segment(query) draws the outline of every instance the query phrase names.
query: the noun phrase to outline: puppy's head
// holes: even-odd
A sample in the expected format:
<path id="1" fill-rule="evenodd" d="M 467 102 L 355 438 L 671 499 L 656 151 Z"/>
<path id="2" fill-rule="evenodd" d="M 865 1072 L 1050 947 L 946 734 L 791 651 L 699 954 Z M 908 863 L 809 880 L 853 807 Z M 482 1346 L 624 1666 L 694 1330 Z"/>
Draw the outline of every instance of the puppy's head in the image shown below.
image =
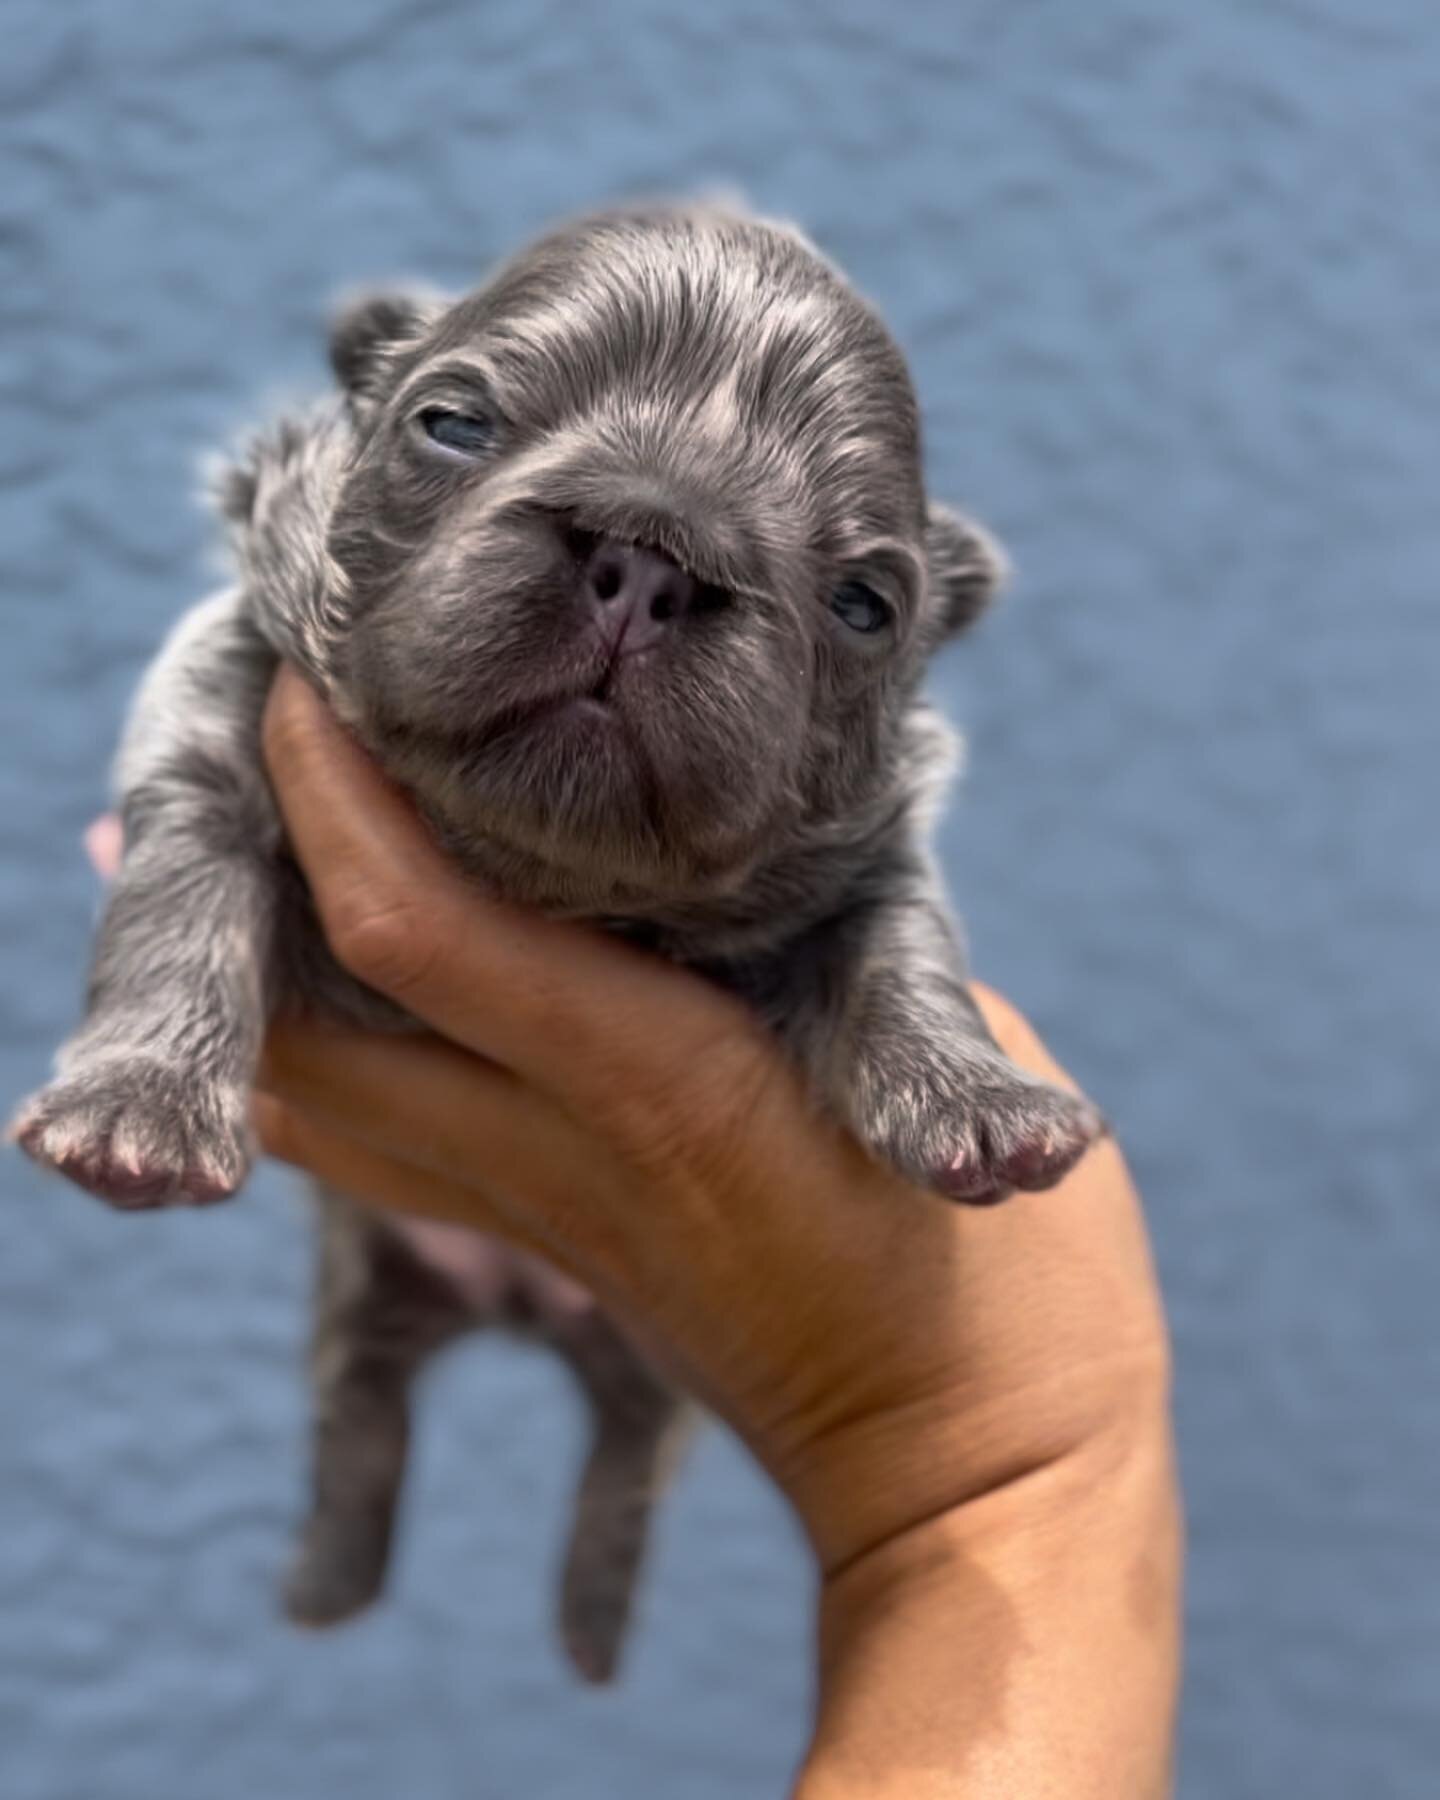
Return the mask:
<path id="1" fill-rule="evenodd" d="M 356 302 L 337 323 L 332 356 L 352 410 L 356 445 L 331 521 L 329 548 L 348 600 L 333 665 L 348 713 L 384 763 L 417 792 L 457 850 L 504 850 L 538 898 L 577 908 L 639 910 L 734 890 L 788 838 L 841 820 L 892 781 L 899 726 L 928 651 L 982 610 L 998 575 L 995 553 L 975 527 L 925 503 L 915 400 L 903 359 L 877 318 L 796 233 L 707 208 L 602 215 L 546 238 L 458 304 L 389 296 Z"/>

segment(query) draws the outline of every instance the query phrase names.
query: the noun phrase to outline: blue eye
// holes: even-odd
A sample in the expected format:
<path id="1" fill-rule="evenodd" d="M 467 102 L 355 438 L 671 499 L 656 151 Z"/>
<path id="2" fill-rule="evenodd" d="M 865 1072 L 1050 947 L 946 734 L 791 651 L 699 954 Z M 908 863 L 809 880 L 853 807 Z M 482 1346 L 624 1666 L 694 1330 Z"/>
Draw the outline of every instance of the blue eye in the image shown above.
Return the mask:
<path id="1" fill-rule="evenodd" d="M 478 455 L 491 446 L 496 430 L 491 421 L 480 415 L 462 413 L 442 408 L 428 408 L 420 414 L 420 424 L 428 438 L 444 448 L 466 456 Z"/>
<path id="2" fill-rule="evenodd" d="M 891 608 L 885 600 L 866 584 L 856 581 L 848 581 L 837 588 L 830 600 L 831 611 L 850 629 L 863 634 L 879 633 L 891 620 Z"/>

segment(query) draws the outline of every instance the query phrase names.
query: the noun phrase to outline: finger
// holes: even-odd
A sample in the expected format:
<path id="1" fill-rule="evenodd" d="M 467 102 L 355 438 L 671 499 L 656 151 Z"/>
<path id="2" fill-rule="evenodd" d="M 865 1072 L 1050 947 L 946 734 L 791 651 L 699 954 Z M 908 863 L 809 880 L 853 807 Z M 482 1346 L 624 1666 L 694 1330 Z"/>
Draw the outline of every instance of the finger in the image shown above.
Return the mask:
<path id="1" fill-rule="evenodd" d="M 530 1250 L 542 1251 L 542 1245 L 492 1193 L 476 1185 L 452 1181 L 368 1147 L 316 1117 L 265 1093 L 252 1097 L 251 1119 L 265 1154 L 302 1170 L 351 1198 L 379 1208 L 492 1233 Z M 543 1252 L 554 1261 L 554 1249 L 546 1243 Z"/>
<path id="2" fill-rule="evenodd" d="M 358 1030 L 285 1021 L 271 1028 L 257 1079 L 260 1089 L 385 1160 L 415 1169 L 458 1189 L 472 1184 L 521 1194 L 538 1215 L 572 1212 L 574 1194 L 595 1181 L 597 1151 L 559 1107 L 504 1068 L 486 1062 L 436 1037 L 389 1037 Z"/>
<path id="3" fill-rule="evenodd" d="M 251 1121 L 266 1155 L 301 1170 L 365 1206 L 491 1234 L 544 1261 L 548 1268 L 576 1284 L 576 1293 L 582 1297 L 600 1286 L 589 1271 L 572 1261 L 567 1245 L 528 1227 L 522 1206 L 493 1190 L 446 1179 L 365 1146 L 317 1118 L 262 1092 L 252 1096 Z M 705 1371 L 688 1368 L 664 1340 L 657 1338 L 643 1317 L 635 1319 L 626 1307 L 627 1294 L 612 1287 L 603 1293 L 610 1320 L 626 1332 L 655 1369 L 668 1371 L 672 1379 L 701 1397 L 706 1390 Z M 546 1286 L 554 1294 L 554 1280 Z"/>
<path id="4" fill-rule="evenodd" d="M 282 669 L 266 709 L 266 756 L 293 845 L 309 879 L 331 947 L 349 970 L 452 1038 L 570 1100 L 603 1105 L 620 1095 L 674 1090 L 677 1078 L 746 1047 L 753 1035 L 739 1004 L 680 969 L 580 926 L 548 919 L 480 893 L 436 847 L 410 803 L 391 786 L 300 676 Z"/>

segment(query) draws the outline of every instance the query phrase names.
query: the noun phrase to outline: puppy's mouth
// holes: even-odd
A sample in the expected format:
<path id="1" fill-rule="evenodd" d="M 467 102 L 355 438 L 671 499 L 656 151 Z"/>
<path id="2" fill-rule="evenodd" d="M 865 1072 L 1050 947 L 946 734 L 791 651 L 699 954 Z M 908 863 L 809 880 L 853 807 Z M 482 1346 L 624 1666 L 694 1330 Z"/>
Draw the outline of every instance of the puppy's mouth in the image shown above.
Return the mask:
<path id="1" fill-rule="evenodd" d="M 541 727 L 568 725 L 603 727 L 628 733 L 626 711 L 619 690 L 619 669 L 628 658 L 619 650 L 608 650 L 598 658 L 595 670 L 563 688 L 538 695 L 504 709 L 480 725 L 475 735 L 492 744 Z"/>
<path id="2" fill-rule="evenodd" d="M 579 694 L 555 701 L 539 710 L 547 720 L 623 728 L 624 722 L 621 712 L 602 688 L 592 692 Z"/>
<path id="3" fill-rule="evenodd" d="M 628 711 L 621 672 L 649 665 L 657 658 L 654 648 L 632 649 L 622 639 L 602 641 L 593 666 L 571 686 L 512 709 L 491 727 L 497 733 L 519 726 L 557 719 L 625 727 Z"/>
<path id="4" fill-rule="evenodd" d="M 616 716 L 618 712 L 617 678 L 620 667 L 627 656 L 623 643 L 607 645 L 600 671 L 588 689 L 575 697 L 575 702 L 581 709 L 582 716 Z"/>

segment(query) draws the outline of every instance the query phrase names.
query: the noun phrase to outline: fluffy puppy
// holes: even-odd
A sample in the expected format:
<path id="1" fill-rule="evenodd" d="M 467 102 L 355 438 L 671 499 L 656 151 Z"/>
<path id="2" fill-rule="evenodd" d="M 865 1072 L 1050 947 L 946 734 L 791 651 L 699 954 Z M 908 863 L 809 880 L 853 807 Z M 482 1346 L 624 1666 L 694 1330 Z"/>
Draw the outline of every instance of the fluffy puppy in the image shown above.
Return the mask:
<path id="1" fill-rule="evenodd" d="M 899 351 L 874 314 L 796 231 L 722 210 L 690 207 L 612 213 L 557 230 L 456 303 L 405 293 L 358 300 L 336 322 L 332 349 L 341 395 L 326 409 L 270 428 L 222 478 L 219 497 L 238 553 L 239 582 L 183 619 L 140 689 L 117 768 L 126 852 L 101 925 L 85 1020 L 15 1127 L 28 1152 L 120 1207 L 211 1201 L 235 1191 L 248 1169 L 247 1098 L 267 1016 L 296 1003 L 399 1029 L 406 1020 L 339 970 L 320 938 L 261 769 L 257 730 L 278 657 L 304 669 L 476 881 L 520 901 L 624 931 L 741 993 L 779 1034 L 823 1105 L 900 1172 L 962 1202 L 1053 1184 L 1102 1128 L 1089 1104 L 1023 1073 L 997 1050 L 967 993 L 961 948 L 924 843 L 926 824 L 951 762 L 949 731 L 917 695 L 927 657 L 984 610 L 1000 561 L 981 530 L 925 498 L 915 394 Z M 381 1586 L 404 1459 L 409 1387 L 425 1358 L 459 1332 L 490 1321 L 532 1329 L 565 1354 L 594 1404 L 595 1426 L 562 1593 L 562 1629 L 578 1668 L 597 1679 L 614 1669 L 644 1542 L 648 1498 L 672 1455 L 681 1405 L 606 1321 L 537 1264 L 487 1244 L 397 1226 L 326 1193 L 317 1298 L 314 1498 L 288 1600 L 311 1623 L 345 1616 Z"/>

